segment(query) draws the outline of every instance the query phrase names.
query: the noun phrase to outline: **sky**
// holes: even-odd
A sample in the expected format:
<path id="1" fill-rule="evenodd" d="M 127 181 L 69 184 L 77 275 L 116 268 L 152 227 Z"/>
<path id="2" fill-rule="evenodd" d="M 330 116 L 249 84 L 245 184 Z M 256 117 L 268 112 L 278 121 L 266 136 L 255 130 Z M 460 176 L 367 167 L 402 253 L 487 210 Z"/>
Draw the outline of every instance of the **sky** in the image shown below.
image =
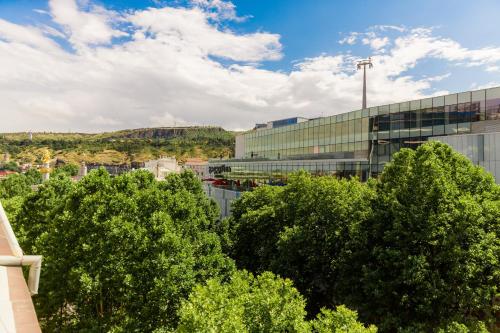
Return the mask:
<path id="1" fill-rule="evenodd" d="M 296 116 L 311 118 L 336 114 L 359 109 L 361 105 L 362 73 L 356 70 L 356 61 L 372 56 L 374 67 L 368 71 L 368 105 L 373 106 L 438 95 L 500 85 L 500 33 L 497 26 L 500 4 L 498 0 L 389 0 L 385 1 L 355 0 L 233 0 L 0 0 L 0 132 L 36 131 L 95 132 L 159 126 L 220 126 L 232 130 L 250 129 L 257 123 Z"/>

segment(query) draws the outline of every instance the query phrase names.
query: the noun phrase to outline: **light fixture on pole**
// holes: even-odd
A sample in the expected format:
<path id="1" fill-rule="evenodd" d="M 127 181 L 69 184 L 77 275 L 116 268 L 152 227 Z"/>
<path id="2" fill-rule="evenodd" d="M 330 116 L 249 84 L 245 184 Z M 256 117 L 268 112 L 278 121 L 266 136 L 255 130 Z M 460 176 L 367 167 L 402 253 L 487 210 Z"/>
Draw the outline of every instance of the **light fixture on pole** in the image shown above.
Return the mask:
<path id="1" fill-rule="evenodd" d="M 368 59 L 361 60 L 357 62 L 357 68 L 359 71 L 362 67 L 363 69 L 363 92 L 362 109 L 366 109 L 367 107 L 366 88 L 366 67 L 367 65 L 369 69 L 370 68 L 374 67 L 370 56 Z"/>

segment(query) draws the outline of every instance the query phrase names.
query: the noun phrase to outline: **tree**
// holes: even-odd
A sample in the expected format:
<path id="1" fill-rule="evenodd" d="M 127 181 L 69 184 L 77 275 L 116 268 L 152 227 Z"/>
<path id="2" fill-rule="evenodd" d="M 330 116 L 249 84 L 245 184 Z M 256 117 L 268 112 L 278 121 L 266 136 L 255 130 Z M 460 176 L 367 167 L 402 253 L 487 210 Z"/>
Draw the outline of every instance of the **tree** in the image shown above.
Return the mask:
<path id="1" fill-rule="evenodd" d="M 316 319 L 312 321 L 312 331 L 319 333 L 328 333 L 332 332 L 339 333 L 377 333 L 377 327 L 373 325 L 366 327 L 358 321 L 358 317 L 357 312 L 349 309 L 343 305 L 341 305 L 336 307 L 336 311 L 331 311 L 333 310 L 322 308 Z"/>
<path id="2" fill-rule="evenodd" d="M 25 172 L 24 175 L 28 180 L 28 183 L 32 185 L 34 185 L 41 184 L 43 180 L 42 177 L 42 175 L 40 171 L 34 168 L 31 168 Z"/>
<path id="3" fill-rule="evenodd" d="M 227 233 L 231 247 L 231 256 L 236 259 L 237 265 L 250 271 L 256 273 L 260 273 L 270 269 L 270 265 L 276 249 L 276 243 L 278 239 L 280 231 L 286 222 L 281 218 L 280 211 L 282 203 L 280 199 L 280 195 L 282 191 L 282 187 L 262 186 L 251 192 L 247 192 L 238 200 L 233 203 L 232 216 L 228 223 Z"/>
<path id="4" fill-rule="evenodd" d="M 184 301 L 179 312 L 180 322 L 176 332 L 219 332 L 223 333 L 258 332 L 336 332 L 373 333 L 377 331 L 375 327 L 366 328 L 356 320 L 356 313 L 342 306 L 338 307 L 336 311 L 323 309 L 320 315 L 314 320 L 306 321 L 305 301 L 298 291 L 294 288 L 290 280 L 280 278 L 269 272 L 265 272 L 256 277 L 245 271 L 239 271 L 234 274 L 228 283 L 222 283 L 217 279 L 211 279 L 205 284 L 196 286 L 187 301 Z"/>
<path id="5" fill-rule="evenodd" d="M 222 253 L 219 238 L 212 228 L 215 223 L 208 199 L 190 191 L 200 186 L 187 176 L 178 176 L 184 180 L 183 187 L 170 178 L 163 182 L 157 182 L 149 172 L 141 171 L 126 174 L 113 178 L 105 170 L 101 169 L 92 172 L 77 184 L 72 184 L 64 177 L 51 180 L 40 187 L 39 191 L 26 200 L 22 208 L 25 216 L 12 224 L 25 235 L 21 245 L 25 251 L 37 250 L 44 258 L 39 296 L 35 299 L 37 312 L 45 331 L 152 331 L 159 328 L 173 329 L 177 322 L 177 313 L 181 300 L 186 298 L 194 285 L 211 278 L 228 276 L 234 269 L 234 263 Z"/>
<path id="6" fill-rule="evenodd" d="M 9 199 L 18 196 L 22 197 L 27 195 L 32 192 L 31 186 L 34 185 L 40 184 L 42 180 L 42 177 L 39 171 L 35 169 L 30 169 L 24 174 L 13 174 L 9 175 L 5 180 L 0 181 L 0 199 Z"/>
<path id="7" fill-rule="evenodd" d="M 230 233 L 233 241 L 231 254 L 238 266 L 257 273 L 270 270 L 293 280 L 298 289 L 307 297 L 309 311 L 314 314 L 322 307 L 344 303 L 337 296 L 337 288 L 343 284 L 338 275 L 349 269 L 346 252 L 350 251 L 349 244 L 356 235 L 361 221 L 368 219 L 372 215 L 371 202 L 375 193 L 369 185 L 361 183 L 358 179 L 338 179 L 334 177 L 314 177 L 303 171 L 291 175 L 286 187 L 261 186 L 252 192 L 244 194 L 233 206 L 233 215 L 229 222 L 233 229 Z"/>
<path id="8" fill-rule="evenodd" d="M 73 177 L 78 175 L 79 170 L 79 166 L 75 164 L 66 164 L 64 165 L 59 167 L 55 169 L 53 174 L 55 175 L 61 173 L 63 173 L 70 177 L 74 176 Z"/>
<path id="9" fill-rule="evenodd" d="M 1 167 L 0 165 L 0 170 L 5 170 L 17 172 L 20 172 L 20 169 L 17 163 L 13 161 L 12 161 L 4 163 Z"/>
<path id="10" fill-rule="evenodd" d="M 386 166 L 376 187 L 377 199 L 374 203 L 374 217 L 361 222 L 359 241 L 350 262 L 358 275 L 345 276 L 346 283 L 355 286 L 344 293 L 349 303 L 357 307 L 365 320 L 378 323 L 385 332 L 415 325 L 426 331 L 437 328 L 443 323 L 455 320 L 462 323 L 464 319 L 493 318 L 492 312 L 497 311 L 492 302 L 499 291 L 500 279 L 500 191 L 492 176 L 443 143 L 434 142 L 422 145 L 416 151 L 405 149 L 394 155 L 392 162 Z"/>
<path id="11" fill-rule="evenodd" d="M 12 174 L 5 179 L 0 182 L 0 198 L 9 199 L 18 196 L 24 196 L 28 194 L 32 191 L 30 179 L 21 174 Z"/>
<path id="12" fill-rule="evenodd" d="M 309 315 L 315 315 L 321 308 L 342 304 L 358 310 L 363 321 L 377 324 L 382 331 L 392 332 L 398 330 L 410 332 L 433 331 L 452 322 L 466 325 L 471 332 L 476 332 L 481 320 L 494 321 L 498 309 L 493 300 L 499 292 L 500 276 L 500 189 L 491 176 L 445 144 L 428 142 L 416 150 L 402 149 L 385 168 L 380 179 L 363 184 L 356 179 L 338 180 L 331 177 L 313 177 L 303 172 L 293 175 L 284 188 L 263 187 L 243 196 L 234 205 L 234 213 L 228 224 L 230 251 L 238 266 L 258 273 L 266 270 L 270 270 L 292 280 L 308 301 Z"/>
<path id="13" fill-rule="evenodd" d="M 352 285 L 348 286 L 343 284 L 342 276 L 348 274 L 357 274 L 350 271 L 350 264 L 349 260 L 352 242 L 357 236 L 361 222 L 371 219 L 372 213 L 371 203 L 374 198 L 374 192 L 371 187 L 355 178 L 351 179 L 339 179 L 332 177 L 314 177 L 303 172 L 292 176 L 281 197 L 281 201 L 285 203 L 281 217 L 286 221 L 285 226 L 280 232 L 271 266 L 273 271 L 292 279 L 302 293 L 308 298 L 309 312 L 316 313 L 322 307 L 345 303 L 343 298 L 339 297 L 339 288 L 356 288 Z"/>
<path id="14" fill-rule="evenodd" d="M 15 197 L 23 199 L 16 215 L 8 214 L 13 222 L 13 226 L 16 230 L 16 236 L 25 251 L 29 251 L 36 254 L 44 252 L 43 241 L 49 232 L 53 232 L 52 227 L 52 222 L 55 218 L 54 214 L 62 209 L 60 206 L 64 204 L 66 197 L 74 188 L 74 183 L 66 176 L 62 174 L 54 176 L 39 186 L 37 191 L 29 192 L 25 197 Z M 37 170 L 33 175 L 35 179 L 40 174 Z"/>

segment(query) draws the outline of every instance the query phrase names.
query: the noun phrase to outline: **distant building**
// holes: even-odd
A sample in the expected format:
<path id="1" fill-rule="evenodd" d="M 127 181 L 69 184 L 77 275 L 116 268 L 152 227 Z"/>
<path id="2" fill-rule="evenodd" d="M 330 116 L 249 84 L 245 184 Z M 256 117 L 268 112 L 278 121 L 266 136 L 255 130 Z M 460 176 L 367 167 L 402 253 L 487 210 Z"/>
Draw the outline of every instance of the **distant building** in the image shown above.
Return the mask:
<path id="1" fill-rule="evenodd" d="M 32 164 L 30 163 L 26 163 L 22 164 L 19 166 L 21 170 L 23 173 L 28 171 L 28 170 L 32 168 Z"/>
<path id="2" fill-rule="evenodd" d="M 285 126 L 293 125 L 308 121 L 309 121 L 309 119 L 301 117 L 291 117 L 293 118 L 289 118 L 272 121 L 268 122 L 266 128 L 269 129 L 277 128 Z"/>
<path id="3" fill-rule="evenodd" d="M 163 180 L 168 174 L 173 173 L 179 173 L 181 170 L 180 166 L 179 166 L 175 157 L 162 157 L 156 160 L 151 160 L 144 163 L 144 169 L 149 171 L 153 173 L 158 180 Z"/>
<path id="4" fill-rule="evenodd" d="M 131 168 L 134 170 L 139 169 L 143 169 L 145 167 L 145 163 L 144 162 L 132 161 L 131 164 Z"/>
<path id="5" fill-rule="evenodd" d="M 15 171 L 5 170 L 0 170 L 0 180 L 5 178 L 12 174 L 16 174 L 16 172 Z"/>
<path id="6" fill-rule="evenodd" d="M 209 177 L 208 166 L 208 161 L 198 158 L 188 158 L 183 166 L 185 170 L 186 169 L 192 170 L 198 177 L 202 179 L 208 177 Z"/>
<path id="7" fill-rule="evenodd" d="M 88 170 L 85 162 L 82 162 L 80 166 L 79 171 L 77 176 L 77 180 L 80 180 L 86 176 L 88 172 Z"/>
<path id="8" fill-rule="evenodd" d="M 106 169 L 109 174 L 114 176 L 122 174 L 131 171 L 131 169 L 130 165 L 126 164 L 114 165 L 108 164 L 90 163 L 86 165 L 88 171 L 94 170 L 98 169 L 102 167 L 102 168 Z"/>

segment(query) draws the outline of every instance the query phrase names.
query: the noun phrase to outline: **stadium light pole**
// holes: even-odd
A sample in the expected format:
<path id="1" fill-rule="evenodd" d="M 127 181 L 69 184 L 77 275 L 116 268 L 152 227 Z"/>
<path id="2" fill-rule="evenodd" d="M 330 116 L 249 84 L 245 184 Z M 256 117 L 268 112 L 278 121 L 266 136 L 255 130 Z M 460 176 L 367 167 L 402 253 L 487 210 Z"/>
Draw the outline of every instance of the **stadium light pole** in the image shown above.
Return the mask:
<path id="1" fill-rule="evenodd" d="M 366 109 L 367 107 L 366 87 L 366 66 L 368 66 L 368 68 L 373 68 L 373 64 L 370 56 L 368 59 L 361 60 L 357 62 L 357 68 L 359 71 L 362 67 L 363 69 L 363 92 L 362 109 Z"/>

